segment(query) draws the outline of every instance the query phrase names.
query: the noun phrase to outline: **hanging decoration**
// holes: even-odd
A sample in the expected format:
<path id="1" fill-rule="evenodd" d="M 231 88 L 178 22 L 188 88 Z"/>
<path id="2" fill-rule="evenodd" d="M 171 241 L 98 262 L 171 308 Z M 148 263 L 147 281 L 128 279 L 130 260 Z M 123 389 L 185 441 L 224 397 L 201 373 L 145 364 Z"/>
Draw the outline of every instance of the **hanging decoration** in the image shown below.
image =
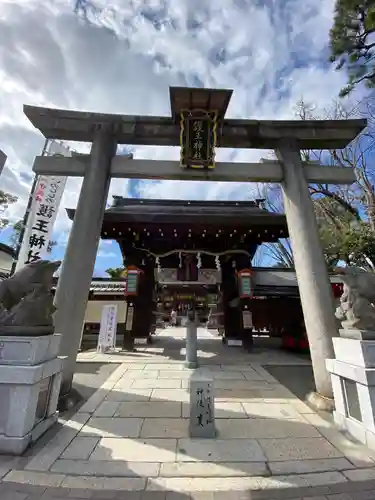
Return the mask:
<path id="1" fill-rule="evenodd" d="M 201 255 L 199 251 L 197 254 L 197 267 L 199 270 L 202 266 Z"/>
<path id="2" fill-rule="evenodd" d="M 220 257 L 217 255 L 216 255 L 215 260 L 215 261 L 216 268 L 219 272 L 221 268 Z"/>
<path id="3" fill-rule="evenodd" d="M 236 268 L 236 262 L 234 259 L 232 262 L 232 268 Z"/>

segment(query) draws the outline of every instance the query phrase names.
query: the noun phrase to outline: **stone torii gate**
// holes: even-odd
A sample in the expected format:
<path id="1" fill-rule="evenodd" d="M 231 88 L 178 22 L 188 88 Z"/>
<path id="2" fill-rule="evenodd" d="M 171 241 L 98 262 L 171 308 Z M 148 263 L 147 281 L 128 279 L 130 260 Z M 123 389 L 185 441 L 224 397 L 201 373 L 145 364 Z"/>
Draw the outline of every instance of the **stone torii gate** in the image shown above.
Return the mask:
<path id="1" fill-rule="evenodd" d="M 331 289 L 312 203 L 308 189 L 308 183 L 351 184 L 355 179 L 353 169 L 306 164 L 301 161 L 300 150 L 342 149 L 366 127 L 366 120 L 259 121 L 223 119 L 233 91 L 204 89 L 170 88 L 172 117 L 131 116 L 81 112 L 24 106 L 24 112 L 33 125 L 48 139 L 91 142 L 91 154 L 72 157 L 36 157 L 33 169 L 37 175 L 58 175 L 83 177 L 83 182 L 56 292 L 55 331 L 64 334 L 60 354 L 68 357 L 60 395 L 69 395 L 78 352 L 90 285 L 94 268 L 108 192 L 111 178 L 161 179 L 238 182 L 277 182 L 281 184 L 305 323 L 309 341 L 317 394 L 329 399 L 333 398 L 330 377 L 325 366 L 325 359 L 333 357 L 332 337 L 337 335 L 337 331 Z M 275 150 L 278 161 L 264 161 L 260 163 L 217 163 L 215 168 L 188 168 L 175 161 L 133 160 L 116 155 L 117 144 L 142 145 L 181 146 L 181 120 L 184 110 L 208 110 L 215 110 L 215 142 L 217 147 L 271 149 Z"/>

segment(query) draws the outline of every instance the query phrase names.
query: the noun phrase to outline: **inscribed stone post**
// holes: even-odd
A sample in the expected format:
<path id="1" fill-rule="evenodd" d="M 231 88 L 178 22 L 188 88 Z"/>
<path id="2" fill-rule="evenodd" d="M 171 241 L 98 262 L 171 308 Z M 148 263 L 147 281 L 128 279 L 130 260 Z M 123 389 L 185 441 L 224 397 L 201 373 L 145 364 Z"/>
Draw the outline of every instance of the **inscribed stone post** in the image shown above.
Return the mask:
<path id="1" fill-rule="evenodd" d="M 190 418 L 189 433 L 191 438 L 212 438 L 216 436 L 214 410 L 214 402 L 213 379 L 211 378 L 202 377 L 198 378 L 194 378 L 190 380 Z"/>

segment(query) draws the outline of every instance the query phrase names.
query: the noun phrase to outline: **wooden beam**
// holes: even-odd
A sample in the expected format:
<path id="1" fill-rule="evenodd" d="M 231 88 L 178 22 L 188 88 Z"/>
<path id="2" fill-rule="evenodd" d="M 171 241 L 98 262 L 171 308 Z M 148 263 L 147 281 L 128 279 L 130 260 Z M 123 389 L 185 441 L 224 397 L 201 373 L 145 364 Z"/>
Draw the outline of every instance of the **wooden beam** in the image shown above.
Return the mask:
<path id="1" fill-rule="evenodd" d="M 279 163 L 275 161 L 263 161 L 259 163 L 217 163 L 215 169 L 207 171 L 181 168 L 178 161 L 136 160 L 132 160 L 125 157 L 117 156 L 112 160 L 111 173 L 112 178 L 146 179 L 159 180 L 187 180 L 225 182 L 280 182 L 284 179 L 282 169 Z M 73 157 L 59 157 L 39 156 L 35 158 L 33 170 L 37 175 L 51 175 L 77 177 L 82 177 L 89 166 L 89 155 L 80 155 Z M 314 163 L 304 165 L 307 180 L 309 183 L 342 184 L 352 184 L 356 179 L 353 170 L 349 168 L 321 166 Z"/>

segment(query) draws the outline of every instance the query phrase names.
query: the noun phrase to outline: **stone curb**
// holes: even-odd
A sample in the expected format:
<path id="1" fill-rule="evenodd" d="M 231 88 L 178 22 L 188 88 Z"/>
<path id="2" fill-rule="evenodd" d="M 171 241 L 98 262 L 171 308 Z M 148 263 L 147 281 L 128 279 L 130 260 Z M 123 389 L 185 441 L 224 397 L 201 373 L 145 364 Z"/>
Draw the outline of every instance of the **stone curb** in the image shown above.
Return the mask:
<path id="1" fill-rule="evenodd" d="M 292 487 L 269 487 L 264 483 L 253 487 L 241 488 L 200 489 L 162 489 L 149 489 L 146 480 L 133 485 L 132 489 L 121 488 L 119 484 L 109 483 L 107 478 L 103 478 L 107 480 L 106 485 L 99 483 L 94 488 L 88 484 L 79 486 L 75 483 L 66 482 L 65 485 L 55 486 L 49 486 L 45 484 L 35 484 L 14 482 L 10 481 L 0 482 L 0 498 L 21 499 L 20 493 L 23 499 L 28 499 L 30 495 L 33 499 L 49 500 L 55 498 L 100 499 L 121 498 L 142 499 L 146 497 L 154 500 L 163 494 L 163 498 L 177 500 L 188 500 L 190 495 L 199 494 L 199 498 L 203 500 L 216 497 L 222 500 L 236 499 L 236 495 L 243 493 L 251 493 L 251 500 L 287 499 L 327 497 L 337 500 L 339 494 L 341 499 L 357 498 L 356 492 L 359 498 L 374 498 L 370 495 L 375 493 L 375 480 L 348 482 L 316 486 L 304 486 L 296 485 Z M 117 496 L 122 492 L 129 496 Z M 360 494 L 368 491 L 370 496 Z M 196 478 L 202 483 L 205 478 Z"/>

